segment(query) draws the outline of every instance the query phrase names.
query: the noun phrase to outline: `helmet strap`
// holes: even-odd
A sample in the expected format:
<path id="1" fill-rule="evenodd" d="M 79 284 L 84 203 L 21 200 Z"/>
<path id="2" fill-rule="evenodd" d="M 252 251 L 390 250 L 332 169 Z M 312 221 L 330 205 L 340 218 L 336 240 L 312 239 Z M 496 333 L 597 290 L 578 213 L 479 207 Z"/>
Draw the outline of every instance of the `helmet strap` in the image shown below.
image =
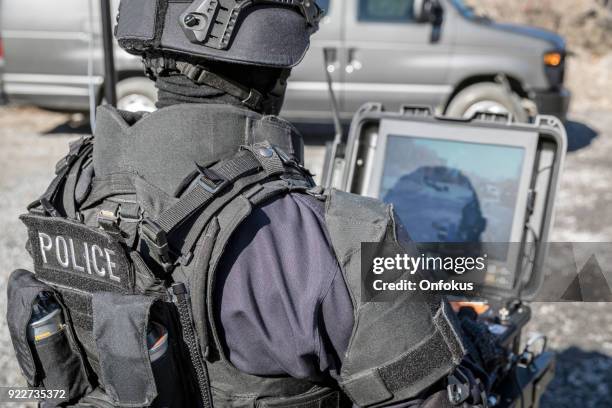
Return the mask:
<path id="1" fill-rule="evenodd" d="M 236 98 L 246 107 L 256 111 L 263 111 L 265 99 L 263 95 L 255 89 L 246 87 L 215 73 L 211 72 L 203 66 L 182 61 L 177 61 L 171 58 L 161 57 L 156 58 L 144 58 L 145 72 L 150 79 L 155 80 L 162 74 L 172 72 L 177 72 L 188 78 L 196 84 L 209 86 L 224 92 Z"/>
<path id="2" fill-rule="evenodd" d="M 195 83 L 199 85 L 207 85 L 220 90 L 240 100 L 243 105 L 254 110 L 261 110 L 264 100 L 263 95 L 258 91 L 254 89 L 245 87 L 220 75 L 214 73 L 199 65 L 196 65 L 185 62 L 176 62 L 176 68 L 180 73 L 190 79 Z"/>

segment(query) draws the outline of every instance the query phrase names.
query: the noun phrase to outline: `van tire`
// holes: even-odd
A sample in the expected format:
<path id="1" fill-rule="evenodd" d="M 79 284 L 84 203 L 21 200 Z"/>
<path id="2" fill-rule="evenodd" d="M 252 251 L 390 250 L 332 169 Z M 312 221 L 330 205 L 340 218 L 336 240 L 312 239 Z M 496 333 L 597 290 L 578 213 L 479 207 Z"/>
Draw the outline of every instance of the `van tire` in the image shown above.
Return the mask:
<path id="1" fill-rule="evenodd" d="M 487 83 L 479 83 L 469 86 L 461 91 L 452 99 L 447 108 L 446 112 L 446 116 L 465 118 L 467 114 L 473 117 L 473 111 L 479 103 L 482 106 L 500 107 L 506 110 L 506 112 L 511 113 L 518 122 L 526 122 L 528 119 L 528 114 L 520 105 L 520 97 L 515 94 L 510 95 L 502 85 L 495 83 L 485 82 Z"/>
<path id="2" fill-rule="evenodd" d="M 153 81 L 143 77 L 132 77 L 121 80 L 117 84 L 117 105 L 119 109 L 133 111 L 140 111 L 138 110 L 150 111 L 155 110 L 155 103 L 157 100 L 157 90 Z"/>

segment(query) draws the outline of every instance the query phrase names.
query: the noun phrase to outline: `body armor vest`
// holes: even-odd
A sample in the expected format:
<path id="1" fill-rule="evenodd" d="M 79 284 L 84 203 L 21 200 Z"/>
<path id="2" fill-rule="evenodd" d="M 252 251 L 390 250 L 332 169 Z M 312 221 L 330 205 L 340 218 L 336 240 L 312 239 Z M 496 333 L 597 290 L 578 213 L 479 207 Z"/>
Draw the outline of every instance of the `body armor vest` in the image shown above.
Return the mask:
<path id="1" fill-rule="evenodd" d="M 354 403 L 360 406 L 375 406 L 414 397 L 452 371 L 465 353 L 447 304 L 440 299 L 416 303 L 399 299 L 383 303 L 362 303 L 361 298 L 360 242 L 397 242 L 396 226 L 391 208 L 379 202 L 336 191 L 325 192 L 315 187 L 310 174 L 301 166 L 302 140 L 287 122 L 229 106 L 183 105 L 163 109 L 145 118 L 103 107 L 98 112 L 98 134 L 72 143 L 69 155 L 57 164 L 55 180 L 22 218 L 29 231 L 28 247 L 35 264 L 35 274 L 20 270 L 10 276 L 8 318 L 11 336 L 23 374 L 30 385 L 66 390 L 62 405 L 114 407 L 182 406 L 227 407 L 334 407 Z M 288 192 L 310 194 L 326 202 L 326 221 L 332 244 L 354 303 L 355 325 L 338 383 L 319 383 L 286 377 L 259 377 L 240 372 L 225 357 L 214 319 L 212 296 L 217 265 L 233 232 L 250 213 L 253 207 Z M 32 306 L 45 292 L 61 306 L 62 328 L 42 339 L 27 336 L 32 319 Z M 165 351 L 160 359 L 153 357 L 156 350 Z"/>

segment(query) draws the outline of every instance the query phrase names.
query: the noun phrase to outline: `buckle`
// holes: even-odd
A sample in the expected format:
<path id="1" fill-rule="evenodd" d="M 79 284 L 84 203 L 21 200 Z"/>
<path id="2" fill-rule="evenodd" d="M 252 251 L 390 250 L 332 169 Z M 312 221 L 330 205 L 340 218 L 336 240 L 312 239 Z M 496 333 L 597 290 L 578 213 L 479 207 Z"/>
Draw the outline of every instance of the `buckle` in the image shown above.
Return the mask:
<path id="1" fill-rule="evenodd" d="M 254 89 L 250 89 L 249 95 L 243 100 L 241 101 L 244 105 L 253 109 L 257 109 L 261 104 L 263 99 L 263 95 L 256 90 Z"/>
<path id="2" fill-rule="evenodd" d="M 116 233 L 120 233 L 118 225 L 119 220 L 116 212 L 108 210 L 100 210 L 97 215 L 97 220 L 98 226 L 108 232 Z"/>
<path id="3" fill-rule="evenodd" d="M 170 265 L 170 249 L 168 244 L 166 232 L 155 222 L 147 218 L 142 220 L 140 227 L 142 237 L 146 240 L 150 250 L 156 255 L 157 255 L 162 264 L 162 267 L 166 268 L 166 265 Z"/>
<path id="4" fill-rule="evenodd" d="M 468 400 L 470 396 L 470 382 L 468 377 L 462 372 L 460 368 L 457 368 L 455 372 L 448 377 L 447 394 L 449 402 L 455 406 L 459 405 Z"/>
<path id="5" fill-rule="evenodd" d="M 198 184 L 208 192 L 213 195 L 215 195 L 224 189 L 230 184 L 229 180 L 215 171 L 209 168 L 202 167 L 196 164 L 198 171 L 201 176 L 198 181 Z"/>

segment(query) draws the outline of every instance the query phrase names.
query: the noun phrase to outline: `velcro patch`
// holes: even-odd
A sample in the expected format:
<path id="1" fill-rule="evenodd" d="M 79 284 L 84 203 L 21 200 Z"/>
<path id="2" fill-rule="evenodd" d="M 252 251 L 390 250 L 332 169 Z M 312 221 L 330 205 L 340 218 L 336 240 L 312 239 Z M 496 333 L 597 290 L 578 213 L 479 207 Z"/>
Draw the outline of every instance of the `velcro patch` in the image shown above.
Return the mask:
<path id="1" fill-rule="evenodd" d="M 35 269 L 37 277 L 47 283 L 63 286 L 92 293 L 100 291 L 106 291 L 124 293 L 132 293 L 134 285 L 131 264 L 122 245 L 101 229 L 96 229 L 67 219 L 39 216 L 28 214 L 20 217 L 28 229 L 32 255 L 34 259 Z"/>

